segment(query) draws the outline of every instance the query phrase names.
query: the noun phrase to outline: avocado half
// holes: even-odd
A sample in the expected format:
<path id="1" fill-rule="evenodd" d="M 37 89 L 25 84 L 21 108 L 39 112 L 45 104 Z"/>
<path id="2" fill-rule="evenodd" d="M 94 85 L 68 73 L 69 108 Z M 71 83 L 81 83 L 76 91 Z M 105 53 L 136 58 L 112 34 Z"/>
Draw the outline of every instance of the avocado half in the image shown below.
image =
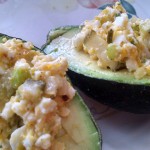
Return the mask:
<path id="1" fill-rule="evenodd" d="M 71 79 L 73 84 L 75 85 L 84 92 L 88 95 L 102 103 L 110 106 L 116 109 L 129 112 L 141 114 L 150 114 L 150 77 L 145 77 L 142 79 L 135 79 L 134 75 L 125 69 L 118 71 L 114 72 L 108 69 L 102 69 L 98 67 L 96 61 L 90 59 L 89 55 L 82 51 L 77 50 L 73 47 L 71 39 L 76 34 L 81 31 L 82 27 L 76 26 L 68 26 L 64 27 L 61 27 L 50 31 L 47 36 L 47 43 L 43 46 L 43 50 L 46 54 L 50 54 L 54 57 L 61 56 L 59 55 L 65 56 L 68 60 L 69 64 L 69 68 L 68 75 Z"/>
<path id="2" fill-rule="evenodd" d="M 77 92 L 76 93 L 73 99 L 69 104 L 70 114 L 68 117 L 62 119 L 62 125 L 67 134 L 66 134 L 58 139 L 60 141 L 64 142 L 65 144 L 66 149 L 64 150 L 101 150 L 102 148 L 102 141 L 100 132 L 90 112 L 90 111 L 82 99 Z M 0 34 L 0 43 L 4 42 L 3 41 L 2 39 L 4 38 L 8 39 L 15 38 L 1 33 Z M 42 52 L 39 48 L 35 47 L 34 50 L 38 50 Z M 13 96 L 14 93 L 13 92 L 10 96 L 10 97 Z M 1 104 L 2 100 L 0 97 L 0 102 Z M 19 39 L 25 42 L 25 41 L 19 38 L 16 39 Z M 2 92 L 0 88 L 0 93 Z"/>

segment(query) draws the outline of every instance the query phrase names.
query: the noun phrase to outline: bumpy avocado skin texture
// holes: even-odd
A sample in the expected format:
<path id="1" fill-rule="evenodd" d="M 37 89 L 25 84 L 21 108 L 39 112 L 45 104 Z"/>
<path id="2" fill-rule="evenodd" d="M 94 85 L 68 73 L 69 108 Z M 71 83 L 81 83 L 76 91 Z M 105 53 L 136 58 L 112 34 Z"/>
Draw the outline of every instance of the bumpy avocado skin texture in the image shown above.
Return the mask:
<path id="1" fill-rule="evenodd" d="M 76 71 L 75 67 L 72 67 L 72 65 L 69 66 L 68 75 L 75 86 L 76 86 L 88 95 L 95 99 L 96 100 L 102 103 L 110 106 L 116 109 L 133 113 L 142 114 L 149 114 L 150 112 L 150 78 L 145 78 L 141 80 L 139 80 L 135 79 L 133 75 L 129 73 L 120 73 L 115 75 L 113 72 L 109 73 L 108 78 L 104 76 L 99 76 L 99 78 L 96 72 L 96 74 L 91 76 L 85 71 L 80 72 L 81 70 Z M 47 46 L 45 46 L 44 50 L 47 54 L 48 52 L 48 46 L 52 44 L 53 39 L 50 43 L 46 43 Z M 69 29 L 65 34 L 72 32 L 69 25 Z M 57 37 L 63 36 L 62 33 L 61 35 L 56 35 L 58 36 L 54 38 L 57 39 Z M 63 53 L 61 54 L 64 56 L 67 54 Z M 73 29 L 78 27 L 74 26 L 76 27 L 72 27 Z M 55 55 L 53 50 L 53 54 L 51 55 Z M 58 50 L 59 52 L 59 48 L 58 46 Z M 65 29 L 67 28 L 66 26 Z M 60 30 L 62 29 L 61 27 Z"/>
<path id="2" fill-rule="evenodd" d="M 80 98 L 79 93 L 78 95 L 77 91 L 72 101 L 72 104 L 71 102 L 69 108 L 73 107 L 77 109 L 76 110 L 74 116 L 79 116 L 84 120 L 76 120 L 78 119 L 77 117 L 75 122 L 79 123 L 84 124 L 84 128 L 83 130 L 86 132 L 85 135 L 82 135 L 82 132 L 80 133 L 81 135 L 79 135 L 80 138 L 85 136 L 87 137 L 87 141 L 85 138 L 82 143 L 78 143 L 80 144 L 74 143 L 77 144 L 74 148 L 71 147 L 71 149 L 75 149 L 78 150 L 76 149 L 82 150 L 86 148 L 87 150 L 91 150 L 92 147 L 92 150 L 101 150 L 102 148 L 102 137 L 100 131 L 97 126 L 95 121 L 88 108 L 81 97 Z M 63 31 L 59 32 L 59 30 L 55 30 L 58 32 L 53 34 L 49 33 L 52 37 L 48 39 L 48 43 L 49 42 L 60 35 L 61 33 L 61 35 L 65 33 L 71 29 L 74 28 L 78 28 L 76 27 L 70 26 L 69 28 L 67 27 L 62 27 Z M 19 39 L 25 42 L 27 41 L 23 40 L 20 38 L 13 37 L 2 33 L 0 33 L 0 43 L 3 43 L 3 38 L 10 39 L 14 38 Z M 38 50 L 44 53 L 43 49 L 39 49 L 38 47 L 34 47 L 33 50 Z M 78 126 L 80 129 L 81 132 L 82 130 L 83 124 L 81 127 L 78 123 Z M 66 142 L 66 145 L 68 148 L 67 143 L 70 147 L 70 143 L 69 144 L 67 140 Z M 71 125 L 73 125 L 74 127 L 74 125 L 71 121 Z M 44 45 L 43 48 L 47 46 L 45 45 Z M 14 92 L 13 94 L 9 97 L 13 96 Z M 82 121 L 84 121 L 85 119 L 86 123 Z M 68 77 L 69 82 L 71 82 L 69 79 Z M 68 132 L 69 134 L 69 130 L 68 128 Z M 65 141 L 65 140 L 66 139 L 62 140 Z M 59 29 L 58 27 L 57 29 Z"/>

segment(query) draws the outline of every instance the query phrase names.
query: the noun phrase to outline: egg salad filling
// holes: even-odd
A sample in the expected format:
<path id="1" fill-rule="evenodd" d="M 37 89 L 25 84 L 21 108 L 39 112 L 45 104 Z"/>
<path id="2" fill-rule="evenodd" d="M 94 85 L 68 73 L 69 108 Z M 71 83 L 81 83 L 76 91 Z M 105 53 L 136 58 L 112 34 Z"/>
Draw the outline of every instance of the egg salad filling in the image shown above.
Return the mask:
<path id="1" fill-rule="evenodd" d="M 96 60 L 99 67 L 106 69 L 110 69 L 113 71 L 121 70 L 122 69 L 126 69 L 130 72 L 134 73 L 135 78 L 140 79 L 147 75 L 150 75 L 150 19 L 143 20 L 136 17 L 129 19 L 126 11 L 119 2 L 115 2 L 117 3 L 112 7 L 108 7 L 100 12 L 100 14 L 96 16 L 93 20 L 83 22 L 85 23 L 80 33 L 77 34 L 73 39 L 73 44 L 77 50 L 82 50 L 90 55 L 91 59 Z"/>
<path id="2" fill-rule="evenodd" d="M 68 107 L 69 102 L 75 96 L 75 91 L 66 78 L 66 73 L 68 65 L 66 58 L 60 57 L 54 59 L 49 55 L 45 55 L 39 52 L 34 50 L 33 44 L 29 42 L 23 42 L 22 40 L 13 38 L 14 39 L 9 39 L 3 38 L 0 44 L 0 149 L 5 150 L 63 150 L 66 148 L 62 142 L 57 142 L 57 138 L 62 136 L 65 132 L 62 126 L 62 120 L 66 117 L 71 113 Z"/>

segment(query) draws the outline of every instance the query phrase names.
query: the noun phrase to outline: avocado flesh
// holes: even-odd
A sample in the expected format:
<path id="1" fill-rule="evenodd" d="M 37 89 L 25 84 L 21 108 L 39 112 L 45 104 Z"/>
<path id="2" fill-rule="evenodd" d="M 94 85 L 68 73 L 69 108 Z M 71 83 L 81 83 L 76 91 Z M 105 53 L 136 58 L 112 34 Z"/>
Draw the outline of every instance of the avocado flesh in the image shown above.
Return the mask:
<path id="1" fill-rule="evenodd" d="M 64 142 L 66 146 L 66 150 L 74 149 L 75 150 L 99 150 L 101 145 L 98 131 L 97 131 L 95 123 L 91 121 L 91 115 L 87 108 L 79 96 L 79 95 L 76 94 L 73 101 L 70 102 L 69 107 L 70 111 L 71 111 L 70 115 L 62 120 L 62 125 L 67 134 L 57 140 L 59 140 Z M 73 145 L 75 146 L 72 146 Z"/>
<path id="2" fill-rule="evenodd" d="M 77 26 L 63 35 L 59 36 L 51 41 L 51 43 L 47 44 L 43 50 L 46 54 L 50 53 L 53 57 L 64 56 L 68 59 L 69 64 L 69 68 L 68 75 L 71 79 L 73 84 L 75 85 L 88 95 L 102 103 L 110 106 L 117 109 L 129 112 L 141 114 L 150 114 L 150 98 L 149 100 L 150 94 L 150 77 L 147 76 L 139 80 L 135 78 L 133 73 L 129 72 L 125 69 L 114 72 L 108 69 L 109 70 L 102 69 L 98 67 L 97 62 L 91 59 L 88 54 L 83 51 L 76 50 L 72 44 L 71 38 L 77 33 L 81 31 Z"/>
<path id="3" fill-rule="evenodd" d="M 68 135 L 65 135 L 58 139 L 58 141 L 65 143 L 65 150 L 97 150 L 95 149 L 99 150 L 99 149 L 98 145 L 93 144 L 95 143 L 92 144 L 88 142 L 91 141 L 89 142 L 94 141 L 96 135 L 97 136 L 98 136 L 96 132 L 95 134 L 91 135 L 89 139 L 88 137 L 87 139 L 82 141 L 79 143 L 75 143 L 73 139 Z"/>
<path id="4" fill-rule="evenodd" d="M 92 116 L 88 108 L 81 97 L 76 93 L 75 97 L 73 99 L 69 104 L 70 114 L 72 114 L 68 117 L 62 120 L 63 127 L 66 132 L 66 134 L 58 139 L 58 141 L 61 141 L 65 143 L 66 150 L 90 150 L 101 150 L 101 135 L 98 128 L 97 127 L 93 117 Z M 13 87 L 11 90 L 13 89 L 13 93 L 9 91 L 9 96 L 7 99 L 7 101 L 2 101 L 4 100 L 0 98 L 0 107 L 2 103 L 3 105 L 9 100 L 11 96 L 15 95 L 15 92 Z M 1 40 L 4 38 L 6 38 L 8 39 L 15 38 L 1 33 L 0 36 L 0 43 L 4 42 Z M 0 95 L 2 94 L 5 98 L 7 93 L 2 92 L 1 88 L 0 91 Z M 36 50 L 43 51 L 36 47 L 35 46 L 35 50 Z M 72 121 L 73 119 L 73 123 Z M 1 148 L 1 144 L 0 146 Z"/>

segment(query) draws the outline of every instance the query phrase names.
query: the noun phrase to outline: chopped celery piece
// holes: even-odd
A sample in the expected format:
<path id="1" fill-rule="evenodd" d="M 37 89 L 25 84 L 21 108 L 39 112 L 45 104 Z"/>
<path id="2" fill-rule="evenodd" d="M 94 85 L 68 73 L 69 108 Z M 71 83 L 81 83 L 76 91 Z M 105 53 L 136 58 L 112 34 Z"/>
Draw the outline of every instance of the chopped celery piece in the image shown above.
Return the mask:
<path id="1" fill-rule="evenodd" d="M 13 88 L 17 89 L 22 83 L 24 83 L 25 80 L 29 78 L 30 78 L 31 75 L 30 74 L 29 70 L 24 68 L 16 68 L 18 69 L 14 69 L 11 77 L 11 83 L 13 87 Z"/>
<path id="2" fill-rule="evenodd" d="M 111 43 L 111 44 L 108 45 L 107 50 L 107 55 L 109 59 L 114 60 L 118 55 L 118 49 L 117 45 Z"/>

